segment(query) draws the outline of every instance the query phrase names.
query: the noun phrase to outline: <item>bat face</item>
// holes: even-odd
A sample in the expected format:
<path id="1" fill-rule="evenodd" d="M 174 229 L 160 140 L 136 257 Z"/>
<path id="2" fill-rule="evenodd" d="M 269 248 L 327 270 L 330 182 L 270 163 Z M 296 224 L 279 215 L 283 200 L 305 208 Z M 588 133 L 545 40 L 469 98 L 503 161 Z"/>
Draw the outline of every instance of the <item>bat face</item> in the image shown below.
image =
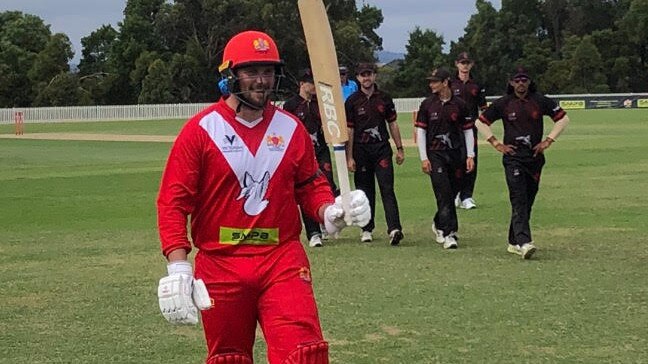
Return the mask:
<path id="1" fill-rule="evenodd" d="M 330 26 L 324 5 L 322 0 L 298 0 L 298 4 L 311 65 L 317 92 L 318 103 L 323 124 L 323 129 L 326 141 L 331 144 L 342 144 L 348 140 L 344 103 L 342 95 L 341 82 L 335 48 Z"/>
<path id="2" fill-rule="evenodd" d="M 342 140 L 342 136 L 341 123 L 346 122 L 340 119 L 345 115 L 338 115 L 333 94 L 333 86 L 325 83 L 319 82 L 317 86 L 317 92 L 319 104 L 323 111 L 322 115 L 323 127 L 327 129 L 327 133 L 333 138 L 331 139 L 337 141 Z"/>
<path id="3" fill-rule="evenodd" d="M 322 0 L 298 0 L 298 5 L 316 88 L 319 109 L 323 125 L 323 129 L 326 141 L 333 146 L 343 207 L 347 225 L 351 225 L 350 214 L 350 184 L 346 166 L 345 143 L 348 139 L 345 111 L 336 52 L 328 17 Z"/>

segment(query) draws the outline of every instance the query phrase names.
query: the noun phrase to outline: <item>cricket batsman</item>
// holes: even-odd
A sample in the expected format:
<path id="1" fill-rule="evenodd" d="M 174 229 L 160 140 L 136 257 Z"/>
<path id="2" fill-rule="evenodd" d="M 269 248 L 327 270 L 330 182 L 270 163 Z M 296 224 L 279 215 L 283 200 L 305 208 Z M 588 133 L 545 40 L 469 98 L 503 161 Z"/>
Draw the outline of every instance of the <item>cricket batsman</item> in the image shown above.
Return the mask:
<path id="1" fill-rule="evenodd" d="M 328 233 L 335 234 L 345 227 L 345 213 L 353 225 L 365 226 L 371 215 L 368 199 L 362 191 L 351 191 L 349 210 L 344 212 L 340 198 L 335 199 L 325 177 L 318 168 L 311 139 L 303 124 L 296 117 L 270 104 L 270 97 L 277 89 L 284 69 L 275 42 L 269 35 L 258 31 L 244 31 L 232 37 L 225 47 L 220 72 L 227 81 L 228 94 L 187 121 L 173 145 L 163 174 L 157 203 L 158 221 L 162 252 L 167 259 L 168 275 L 160 280 L 158 289 L 159 305 L 164 317 L 173 324 L 197 324 L 200 310 L 208 351 L 206 364 L 252 364 L 256 325 L 260 325 L 267 343 L 268 362 L 272 364 L 328 364 L 328 344 L 323 338 L 313 291 L 310 265 L 300 240 L 301 223 L 298 205 L 312 218 L 324 224 Z M 187 258 L 192 248 L 196 248 L 195 271 Z M 187 235 L 187 217 L 191 224 L 191 242 Z"/>

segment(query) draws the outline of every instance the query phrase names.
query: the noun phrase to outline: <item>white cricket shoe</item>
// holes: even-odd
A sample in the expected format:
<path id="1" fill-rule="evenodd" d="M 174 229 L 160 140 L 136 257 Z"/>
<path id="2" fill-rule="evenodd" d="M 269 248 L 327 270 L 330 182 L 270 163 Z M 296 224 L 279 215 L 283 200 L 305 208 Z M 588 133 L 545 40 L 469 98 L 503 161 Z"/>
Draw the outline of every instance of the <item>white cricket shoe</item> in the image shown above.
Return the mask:
<path id="1" fill-rule="evenodd" d="M 435 239 L 437 243 L 442 244 L 445 242 L 445 237 L 444 239 L 443 231 L 439 229 L 437 229 L 433 221 L 432 228 L 432 230 L 435 235 Z"/>
<path id="2" fill-rule="evenodd" d="M 365 243 L 372 242 L 373 238 L 372 236 L 372 232 L 368 231 L 362 231 L 361 237 L 360 241 Z"/>
<path id="3" fill-rule="evenodd" d="M 473 198 L 465 198 L 461 203 L 461 208 L 466 209 L 473 209 L 477 207 L 477 206 Z"/>
<path id="4" fill-rule="evenodd" d="M 516 245 L 508 244 L 507 248 L 507 252 L 512 254 L 521 255 L 522 255 L 522 253 L 519 245 Z"/>
<path id="5" fill-rule="evenodd" d="M 460 196 L 461 195 L 457 194 L 455 200 L 455 207 L 460 207 L 462 203 L 461 198 L 460 200 Z"/>
<path id="6" fill-rule="evenodd" d="M 323 245 L 322 241 L 321 236 L 316 234 L 311 237 L 309 241 L 309 246 L 312 247 L 322 247 Z"/>
<path id="7" fill-rule="evenodd" d="M 533 242 L 523 244 L 520 248 L 521 254 L 523 259 L 530 259 L 537 249 Z"/>
<path id="8" fill-rule="evenodd" d="M 458 245 L 456 238 L 454 234 L 449 234 L 451 235 L 446 236 L 444 240 L 443 247 L 445 249 L 457 249 Z"/>

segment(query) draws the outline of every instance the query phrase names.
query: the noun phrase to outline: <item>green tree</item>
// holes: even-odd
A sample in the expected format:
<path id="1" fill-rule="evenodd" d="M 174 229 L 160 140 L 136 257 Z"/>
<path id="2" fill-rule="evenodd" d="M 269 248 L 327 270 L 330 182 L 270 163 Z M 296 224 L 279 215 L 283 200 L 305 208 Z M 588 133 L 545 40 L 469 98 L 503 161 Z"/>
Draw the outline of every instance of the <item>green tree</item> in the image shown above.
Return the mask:
<path id="1" fill-rule="evenodd" d="M 609 88 L 607 85 L 607 80 L 605 76 L 602 72 L 603 66 L 601 55 L 597 48 L 594 44 L 591 36 L 584 36 L 576 46 L 569 60 L 571 66 L 570 77 L 570 87 L 564 91 L 575 93 L 586 93 L 609 92 Z"/>
<path id="2" fill-rule="evenodd" d="M 109 62 L 110 84 L 111 88 L 107 93 L 114 98 L 108 101 L 112 103 L 128 104 L 137 103 L 140 86 L 139 82 L 134 83 L 131 74 L 136 66 L 136 62 L 143 51 L 162 53 L 163 40 L 156 31 L 157 17 L 165 4 L 165 0 L 128 0 L 124 12 L 125 16 L 123 22 L 119 22 L 119 35 L 112 45 Z"/>
<path id="3" fill-rule="evenodd" d="M 174 102 L 174 98 L 171 92 L 172 87 L 171 82 L 171 76 L 168 68 L 164 61 L 157 59 L 153 61 L 148 69 L 148 73 L 142 83 L 142 90 L 138 98 L 138 102 L 141 104 L 161 104 Z"/>
<path id="4" fill-rule="evenodd" d="M 2 86 L 0 86 L 0 107 L 30 106 L 35 96 L 32 82 L 28 76 L 28 72 L 32 69 L 38 54 L 44 49 L 48 42 L 51 34 L 47 25 L 38 17 L 20 12 L 14 11 L 0 13 L 0 63 L 3 67 Z"/>
<path id="5" fill-rule="evenodd" d="M 170 2 L 162 0 L 127 0 L 124 20 L 120 22 L 116 34 L 108 27 L 103 27 L 84 39 L 84 57 L 79 69 L 83 76 L 98 73 L 109 75 L 93 81 L 97 83 L 93 89 L 105 90 L 100 102 L 113 103 L 138 103 L 143 81 L 148 74 L 148 70 L 154 60 L 159 59 L 164 62 L 173 80 L 171 92 L 176 101 L 212 101 L 218 96 L 216 85 L 220 77 L 218 71 L 224 46 L 231 36 L 243 30 L 256 29 L 264 31 L 275 38 L 289 74 L 309 65 L 309 61 L 298 12 L 294 0 L 181 0 Z M 326 0 L 326 4 L 337 44 L 338 56 L 342 63 L 352 64 L 361 60 L 371 60 L 375 50 L 381 49 L 382 40 L 375 31 L 383 21 L 382 12 L 377 8 L 366 5 L 358 10 L 354 0 Z"/>
<path id="6" fill-rule="evenodd" d="M 29 14 L 24 14 L 18 11 L 9 11 L 0 13 L 0 40 L 8 42 L 21 48 L 30 53 L 38 53 L 44 48 L 49 39 L 51 33 L 48 25 L 45 25 L 42 19 L 36 16 Z"/>
<path id="7" fill-rule="evenodd" d="M 610 85 L 611 84 L 615 92 L 632 92 L 631 84 L 632 74 L 632 70 L 631 63 L 629 59 L 625 57 L 619 57 L 614 60 L 614 63 L 611 69 L 612 73 L 609 78 L 611 79 Z"/>
<path id="8" fill-rule="evenodd" d="M 42 107 L 47 106 L 70 106 L 84 104 L 83 100 L 85 98 L 78 86 L 78 77 L 68 72 L 62 72 L 57 75 L 48 83 L 43 86 L 34 101 L 33 106 L 38 106 Z"/>
<path id="9" fill-rule="evenodd" d="M 425 77 L 435 68 L 443 66 L 447 66 L 447 60 L 442 51 L 444 43 L 443 37 L 438 35 L 433 31 L 416 27 L 409 35 L 409 40 L 406 46 L 406 53 L 404 61 L 401 68 L 397 72 L 393 79 L 393 87 L 392 92 L 394 97 L 420 97 L 429 93 L 428 83 Z"/>
<path id="10" fill-rule="evenodd" d="M 89 36 L 81 38 L 82 50 L 82 57 L 78 66 L 80 75 L 89 75 L 101 72 L 107 72 L 109 71 L 107 62 L 110 55 L 111 48 L 118 36 L 118 32 L 110 25 L 105 25 L 92 32 Z"/>
<path id="11" fill-rule="evenodd" d="M 31 68 L 28 72 L 28 76 L 33 83 L 39 87 L 38 83 L 47 83 L 55 76 L 63 72 L 69 72 L 69 62 L 74 55 L 69 38 L 64 34 L 58 33 L 51 36 L 44 48 L 38 53 Z"/>
<path id="12" fill-rule="evenodd" d="M 619 26 L 625 33 L 628 37 L 628 41 L 632 44 L 636 46 L 636 51 L 641 60 L 641 64 L 644 68 L 648 62 L 648 0 L 632 0 L 629 9 L 623 18 L 619 22 Z"/>
<path id="13" fill-rule="evenodd" d="M 544 19 L 544 23 L 548 38 L 551 39 L 552 45 L 552 49 L 556 52 L 561 49 L 563 41 L 563 32 L 566 26 L 566 23 L 568 19 L 568 12 L 564 10 L 567 8 L 569 0 L 546 0 L 542 2 L 541 7 Z"/>
<path id="14" fill-rule="evenodd" d="M 505 82 L 508 70 L 512 67 L 508 58 L 503 58 L 503 52 L 507 38 L 498 30 L 500 26 L 500 15 L 490 2 L 485 0 L 476 0 L 476 6 L 477 12 L 471 16 L 464 30 L 464 35 L 455 43 L 451 43 L 451 51 L 452 59 L 455 59 L 457 54 L 463 51 L 468 51 L 476 63 L 475 74 L 489 94 L 500 94 L 505 91 Z"/>
<path id="15" fill-rule="evenodd" d="M 523 46 L 523 57 L 518 62 L 526 67 L 536 82 L 540 85 L 544 84 L 544 79 L 554 77 L 551 74 L 545 73 L 549 65 L 554 59 L 552 56 L 553 53 L 552 48 L 552 41 L 548 38 L 542 41 L 537 38 L 532 38 Z"/>

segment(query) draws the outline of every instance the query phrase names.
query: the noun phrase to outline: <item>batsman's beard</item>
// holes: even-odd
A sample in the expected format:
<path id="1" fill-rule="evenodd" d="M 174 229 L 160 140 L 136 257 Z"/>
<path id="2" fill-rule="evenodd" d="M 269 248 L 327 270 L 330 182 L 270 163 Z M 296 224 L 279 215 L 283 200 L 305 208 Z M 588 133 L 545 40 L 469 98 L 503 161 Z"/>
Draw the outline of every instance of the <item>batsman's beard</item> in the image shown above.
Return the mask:
<path id="1" fill-rule="evenodd" d="M 264 88 L 262 89 L 258 89 L 242 91 L 236 92 L 232 94 L 239 100 L 242 105 L 250 108 L 256 110 L 260 110 L 265 106 L 273 92 L 273 91 L 269 89 Z M 252 97 L 254 96 L 260 96 L 258 97 Z"/>

